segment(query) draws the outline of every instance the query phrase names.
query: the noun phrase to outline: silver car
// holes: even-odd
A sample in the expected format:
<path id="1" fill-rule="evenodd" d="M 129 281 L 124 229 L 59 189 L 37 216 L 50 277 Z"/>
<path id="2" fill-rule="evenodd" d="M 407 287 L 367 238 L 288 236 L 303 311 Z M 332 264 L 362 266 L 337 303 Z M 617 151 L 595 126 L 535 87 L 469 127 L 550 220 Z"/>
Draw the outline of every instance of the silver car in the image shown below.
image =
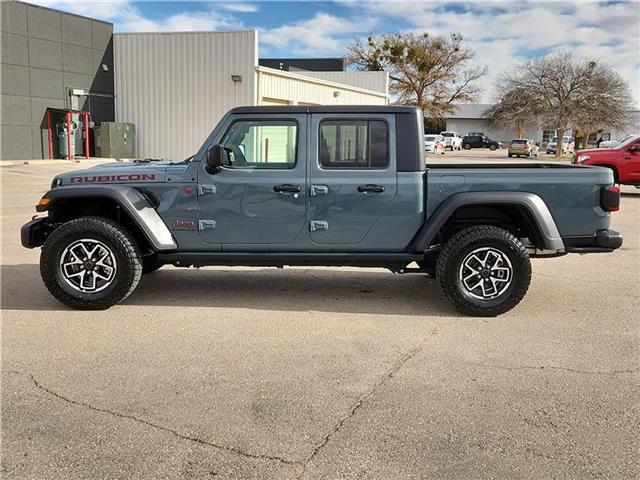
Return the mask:
<path id="1" fill-rule="evenodd" d="M 539 157 L 539 146 L 533 140 L 525 139 L 513 139 L 508 146 L 508 157 L 510 158 L 514 156 L 521 157 L 521 156 L 532 157 Z"/>

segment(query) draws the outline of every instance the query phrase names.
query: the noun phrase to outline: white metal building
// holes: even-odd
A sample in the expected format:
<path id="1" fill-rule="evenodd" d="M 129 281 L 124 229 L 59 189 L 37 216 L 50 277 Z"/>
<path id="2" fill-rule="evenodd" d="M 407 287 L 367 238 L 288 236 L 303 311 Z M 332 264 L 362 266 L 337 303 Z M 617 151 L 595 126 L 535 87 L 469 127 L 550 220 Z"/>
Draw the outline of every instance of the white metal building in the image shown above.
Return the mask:
<path id="1" fill-rule="evenodd" d="M 258 66 L 258 36 L 256 30 L 232 32 L 119 33 L 114 35 L 114 53 L 116 121 L 135 123 L 137 136 L 136 155 L 141 157 L 181 159 L 193 154 L 225 112 L 236 106 L 287 104 L 313 105 L 318 104 L 388 104 L 388 80 L 386 72 L 289 72 Z"/>
<path id="2" fill-rule="evenodd" d="M 457 104 L 454 112 L 445 118 L 447 131 L 455 131 L 462 135 L 471 132 L 482 132 L 491 139 L 507 143 L 516 137 L 515 128 L 499 127 L 491 124 L 490 119 L 485 116 L 485 112 L 490 108 L 491 104 Z M 631 116 L 631 122 L 626 129 L 619 130 L 603 125 L 599 132 L 590 136 L 590 142 L 595 142 L 600 136 L 604 140 L 618 140 L 629 134 L 638 132 L 640 125 L 640 111 L 632 111 Z M 523 137 L 541 142 L 544 147 L 555 134 L 554 130 L 540 127 L 534 123 L 524 124 L 524 133 Z M 572 131 L 567 131 L 564 135 L 570 135 Z"/>

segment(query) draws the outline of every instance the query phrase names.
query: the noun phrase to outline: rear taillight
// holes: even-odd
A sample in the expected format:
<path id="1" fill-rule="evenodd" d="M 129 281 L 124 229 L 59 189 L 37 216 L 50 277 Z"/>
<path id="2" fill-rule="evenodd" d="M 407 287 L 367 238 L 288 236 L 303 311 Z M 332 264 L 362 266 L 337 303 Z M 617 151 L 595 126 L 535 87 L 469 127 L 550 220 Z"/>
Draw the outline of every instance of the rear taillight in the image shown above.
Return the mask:
<path id="1" fill-rule="evenodd" d="M 606 211 L 618 211 L 620 206 L 620 188 L 616 186 L 610 186 L 608 187 L 603 187 L 601 190 L 601 196 L 600 201 L 602 209 Z"/>

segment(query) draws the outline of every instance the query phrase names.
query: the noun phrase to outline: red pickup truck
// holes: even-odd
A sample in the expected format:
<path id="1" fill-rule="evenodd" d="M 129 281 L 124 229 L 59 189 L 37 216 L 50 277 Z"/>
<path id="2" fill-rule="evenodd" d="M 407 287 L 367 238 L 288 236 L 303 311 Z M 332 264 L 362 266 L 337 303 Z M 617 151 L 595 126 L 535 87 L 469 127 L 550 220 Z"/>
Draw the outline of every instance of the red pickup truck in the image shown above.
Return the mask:
<path id="1" fill-rule="evenodd" d="M 574 164 L 601 166 L 609 168 L 613 170 L 615 183 L 633 185 L 640 189 L 640 136 L 636 135 L 627 139 L 627 140 L 612 148 L 592 149 L 582 150 L 575 152 L 572 162 Z"/>

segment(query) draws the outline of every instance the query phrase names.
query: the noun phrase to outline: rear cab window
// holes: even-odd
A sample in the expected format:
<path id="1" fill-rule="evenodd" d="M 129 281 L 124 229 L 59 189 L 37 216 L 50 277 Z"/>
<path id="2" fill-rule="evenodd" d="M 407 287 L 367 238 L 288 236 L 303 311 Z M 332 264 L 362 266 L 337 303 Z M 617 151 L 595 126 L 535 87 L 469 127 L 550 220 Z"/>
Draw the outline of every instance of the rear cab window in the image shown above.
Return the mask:
<path id="1" fill-rule="evenodd" d="M 320 121 L 319 128 L 319 150 L 318 155 L 320 166 L 325 169 L 386 169 L 389 165 L 389 126 L 385 120 L 339 120 L 329 119 Z"/>

